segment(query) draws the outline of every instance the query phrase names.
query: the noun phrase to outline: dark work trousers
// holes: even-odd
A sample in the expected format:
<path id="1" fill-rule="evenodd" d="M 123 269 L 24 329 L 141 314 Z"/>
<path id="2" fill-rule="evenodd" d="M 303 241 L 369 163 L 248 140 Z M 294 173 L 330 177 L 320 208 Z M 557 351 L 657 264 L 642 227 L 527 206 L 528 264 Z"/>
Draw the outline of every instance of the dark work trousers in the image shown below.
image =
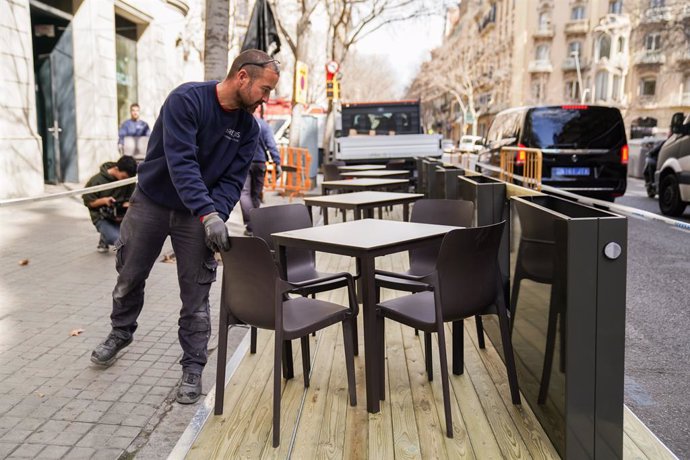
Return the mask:
<path id="1" fill-rule="evenodd" d="M 180 362 L 185 371 L 201 373 L 207 361 L 208 346 L 211 330 L 209 298 L 210 287 L 216 276 L 217 263 L 211 250 L 206 246 L 203 224 L 188 211 L 176 211 L 161 206 L 148 199 L 138 188 L 130 200 L 130 206 L 121 225 L 120 236 L 117 246 L 116 266 L 118 277 L 113 293 L 113 307 L 111 319 L 113 329 L 125 338 L 131 336 L 137 328 L 137 319 L 143 307 L 145 283 L 154 264 L 159 256 L 166 237 L 170 236 L 176 260 L 182 307 L 180 312 L 178 336 L 184 354 Z"/>
<path id="2" fill-rule="evenodd" d="M 261 193 L 263 189 L 266 169 L 266 164 L 263 162 L 252 162 L 250 166 L 249 173 L 241 191 L 240 204 L 242 212 L 244 224 L 248 231 L 252 231 L 249 214 L 252 209 L 259 208 L 261 203 L 260 199 Z"/>

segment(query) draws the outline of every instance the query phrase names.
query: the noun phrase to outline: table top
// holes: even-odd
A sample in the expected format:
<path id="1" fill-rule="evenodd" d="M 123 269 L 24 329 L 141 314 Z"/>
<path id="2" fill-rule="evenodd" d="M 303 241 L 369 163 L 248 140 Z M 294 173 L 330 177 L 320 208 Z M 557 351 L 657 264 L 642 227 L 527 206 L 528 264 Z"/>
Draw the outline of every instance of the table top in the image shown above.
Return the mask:
<path id="1" fill-rule="evenodd" d="M 406 179 L 390 179 L 368 178 L 361 178 L 359 179 L 347 179 L 331 181 L 326 181 L 322 182 L 322 185 L 333 186 L 343 186 L 366 187 L 372 186 L 393 185 L 402 185 L 410 182 Z"/>
<path id="2" fill-rule="evenodd" d="M 386 169 L 386 166 L 382 164 L 362 164 L 360 165 L 345 165 L 337 167 L 341 171 L 353 171 L 374 170 L 382 170 Z"/>
<path id="3" fill-rule="evenodd" d="M 374 170 L 352 171 L 345 171 L 340 174 L 348 177 L 374 177 L 397 176 L 402 176 L 400 175 L 409 176 L 410 171 L 406 170 L 394 170 L 385 169 L 381 170 Z"/>
<path id="4" fill-rule="evenodd" d="M 276 243 L 283 246 L 297 246 L 308 247 L 316 251 L 323 250 L 345 254 L 353 252 L 392 249 L 403 243 L 410 243 L 438 237 L 461 227 L 374 219 L 364 219 L 322 226 L 313 227 L 271 234 Z"/>
<path id="5" fill-rule="evenodd" d="M 423 198 L 424 194 L 394 192 L 372 191 L 362 191 L 358 192 L 307 197 L 303 198 L 306 205 L 346 204 L 361 205 L 392 202 L 393 201 L 414 201 Z"/>

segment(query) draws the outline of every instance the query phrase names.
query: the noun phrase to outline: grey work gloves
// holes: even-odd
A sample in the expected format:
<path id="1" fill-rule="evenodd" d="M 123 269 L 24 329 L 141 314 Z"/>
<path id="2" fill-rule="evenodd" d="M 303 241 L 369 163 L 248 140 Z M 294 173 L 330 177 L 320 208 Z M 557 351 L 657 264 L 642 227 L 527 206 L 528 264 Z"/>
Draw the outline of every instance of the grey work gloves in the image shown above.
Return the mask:
<path id="1" fill-rule="evenodd" d="M 223 221 L 219 216 L 217 212 L 213 212 L 204 216 L 202 220 L 204 227 L 206 237 L 205 242 L 208 248 L 215 252 L 226 251 L 230 250 L 230 243 L 228 230 Z"/>

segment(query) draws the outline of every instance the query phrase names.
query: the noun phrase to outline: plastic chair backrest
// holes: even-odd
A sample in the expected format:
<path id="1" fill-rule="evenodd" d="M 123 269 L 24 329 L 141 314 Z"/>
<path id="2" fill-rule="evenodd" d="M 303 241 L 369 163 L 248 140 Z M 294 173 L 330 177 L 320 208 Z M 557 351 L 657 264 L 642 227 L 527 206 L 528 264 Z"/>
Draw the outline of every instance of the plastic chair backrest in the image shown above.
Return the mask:
<path id="1" fill-rule="evenodd" d="M 223 264 L 223 283 L 221 305 L 235 318 L 246 324 L 265 329 L 275 330 L 276 292 L 276 282 L 279 277 L 279 272 L 266 242 L 259 238 L 253 237 L 231 237 L 231 250 L 221 253 Z"/>
<path id="2" fill-rule="evenodd" d="M 288 231 L 311 227 L 312 223 L 306 206 L 302 204 L 287 204 L 257 208 L 250 211 L 250 218 L 254 235 L 264 240 L 273 252 L 275 249 L 271 234 L 279 232 Z M 315 252 L 306 249 L 287 247 L 286 255 L 289 281 L 302 281 L 310 278 L 315 270 Z"/>
<path id="3" fill-rule="evenodd" d="M 499 297 L 501 286 L 498 258 L 498 252 L 502 233 L 505 226 L 505 221 L 487 226 L 453 230 L 444 237 L 436 264 L 442 313 L 445 321 L 453 321 L 470 317 L 483 312 L 493 305 Z"/>
<path id="4" fill-rule="evenodd" d="M 324 175 L 324 181 L 342 180 L 342 176 L 339 169 L 337 164 L 333 163 L 328 163 L 323 165 Z"/>
<path id="5" fill-rule="evenodd" d="M 467 227 L 472 225 L 474 206 L 472 202 L 460 200 L 432 199 L 422 199 L 415 203 L 411 213 L 410 222 Z M 423 275 L 432 271 L 437 259 L 441 243 L 427 245 L 409 251 L 410 267 L 410 273 Z"/>

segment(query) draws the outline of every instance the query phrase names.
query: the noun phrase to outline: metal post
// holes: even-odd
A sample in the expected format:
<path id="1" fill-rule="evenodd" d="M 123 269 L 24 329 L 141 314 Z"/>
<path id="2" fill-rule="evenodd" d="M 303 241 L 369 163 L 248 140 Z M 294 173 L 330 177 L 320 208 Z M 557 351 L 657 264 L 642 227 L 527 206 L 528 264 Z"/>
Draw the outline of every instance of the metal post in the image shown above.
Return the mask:
<path id="1" fill-rule="evenodd" d="M 581 72 L 579 60 L 579 51 L 572 51 L 570 55 L 574 57 L 575 63 L 578 80 L 578 84 L 580 95 L 580 102 L 584 105 L 585 99 L 585 95 L 583 87 Z"/>

